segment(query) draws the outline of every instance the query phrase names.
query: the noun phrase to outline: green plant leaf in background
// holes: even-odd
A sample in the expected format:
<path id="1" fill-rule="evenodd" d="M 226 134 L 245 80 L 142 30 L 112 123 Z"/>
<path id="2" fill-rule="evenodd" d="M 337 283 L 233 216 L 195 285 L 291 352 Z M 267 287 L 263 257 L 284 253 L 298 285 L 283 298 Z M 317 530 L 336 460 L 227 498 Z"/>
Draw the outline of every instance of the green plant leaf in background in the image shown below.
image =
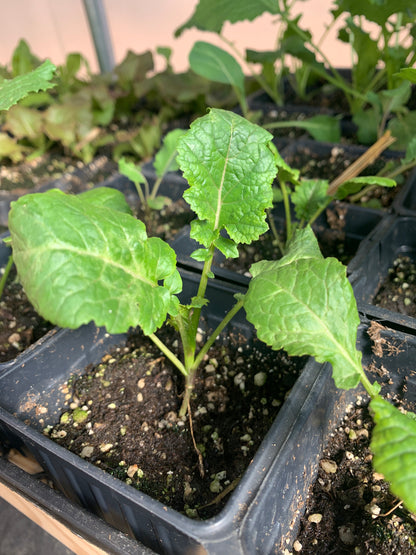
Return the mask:
<path id="1" fill-rule="evenodd" d="M 184 135 L 186 131 L 182 129 L 174 129 L 165 136 L 162 142 L 162 146 L 155 156 L 154 165 L 157 177 L 162 177 L 167 172 L 176 171 L 179 167 L 176 160 L 177 154 L 177 144 L 180 137 Z"/>
<path id="2" fill-rule="evenodd" d="M 176 256 L 168 244 L 158 238 L 147 238 L 144 224 L 127 213 L 129 209 L 122 194 L 117 191 L 107 192 L 102 188 L 89 191 L 86 195 L 67 195 L 58 190 L 24 196 L 12 204 L 9 219 L 14 261 L 26 294 L 41 315 L 53 323 L 62 327 L 76 328 L 93 320 L 97 326 L 105 326 L 110 333 L 126 332 L 132 326 L 141 326 L 145 334 L 150 334 L 163 324 L 168 313 L 175 314 L 180 301 L 171 293 L 170 286 L 178 281 L 173 275 L 176 271 Z M 163 284 L 163 279 L 169 279 L 169 288 Z M 109 208 L 118 194 L 119 198 L 113 207 Z"/>
<path id="3" fill-rule="evenodd" d="M 334 258 L 323 258 L 312 230 L 309 226 L 301 230 L 297 230 L 293 242 L 289 247 L 288 254 L 278 261 L 263 261 L 253 265 L 250 270 L 253 276 L 244 302 L 247 318 L 256 328 L 258 337 L 274 349 L 284 349 L 292 356 L 307 355 L 314 356 L 318 362 L 331 362 L 333 371 L 333 377 L 337 387 L 346 388 L 357 387 L 361 376 L 361 353 L 356 350 L 356 340 L 359 317 L 352 288 L 346 276 L 346 267 Z"/>
<path id="4" fill-rule="evenodd" d="M 416 514 L 416 421 L 413 415 L 405 415 L 381 397 L 377 396 L 370 403 L 370 408 L 374 414 L 375 427 L 372 434 L 371 449 L 374 455 L 373 464 L 376 471 L 382 473 L 387 481 L 390 482 L 390 488 L 392 492 L 403 500 L 408 510 Z"/>
<path id="5" fill-rule="evenodd" d="M 268 229 L 265 210 L 272 206 L 272 182 L 277 172 L 275 155 L 270 146 L 271 134 L 234 113 L 212 108 L 207 115 L 197 120 L 191 125 L 190 129 L 178 142 L 178 162 L 190 187 L 184 192 L 184 197 L 201 221 L 205 221 L 210 232 L 218 235 L 222 229 L 226 229 L 231 239 L 237 243 L 249 243 L 257 238 Z M 194 238 L 206 246 L 210 244 L 206 240 L 207 235 L 195 231 L 201 231 L 200 225 L 193 228 Z"/>
<path id="6" fill-rule="evenodd" d="M 328 198 L 327 194 L 328 184 L 328 180 L 302 180 L 300 184 L 296 186 L 294 191 L 291 196 L 291 200 L 295 206 L 296 217 L 300 220 L 309 221 L 319 208 L 326 205 Z"/>
<path id="7" fill-rule="evenodd" d="M 387 187 L 391 188 L 397 185 L 396 181 L 392 179 L 378 176 L 360 176 L 355 178 L 348 180 L 338 187 L 337 191 L 334 198 L 341 200 L 351 194 L 355 194 L 361 190 L 366 186 L 370 185 Z"/>
<path id="8" fill-rule="evenodd" d="M 53 87 L 55 85 L 50 82 L 56 69 L 54 65 L 47 59 L 42 65 L 29 73 L 16 77 L 11 80 L 5 80 L 0 83 L 0 110 L 6 110 L 8 109 L 31 92 L 43 91 Z"/>
<path id="9" fill-rule="evenodd" d="M 245 90 L 244 85 L 245 79 L 244 74 L 239 64 L 233 56 L 221 48 L 203 41 L 196 41 L 189 55 L 190 68 L 196 73 L 210 80 L 230 85 L 234 87 L 241 96 L 245 97 Z"/>
<path id="10" fill-rule="evenodd" d="M 314 116 L 305 120 L 300 121 L 296 120 L 282 121 L 269 123 L 264 126 L 267 129 L 274 129 L 292 127 L 306 129 L 315 140 L 327 142 L 339 142 L 341 138 L 341 131 L 339 121 L 337 117 L 322 114 Z"/>
<path id="11" fill-rule="evenodd" d="M 247 20 L 252 21 L 265 12 L 276 14 L 280 12 L 279 4 L 274 0 L 199 0 L 194 13 L 186 22 L 175 31 L 175 37 L 180 36 L 184 30 L 194 27 L 200 30 L 211 31 L 220 33 L 223 25 L 227 20 L 231 23 Z"/>
<path id="12" fill-rule="evenodd" d="M 402 79 L 406 79 L 412 83 L 416 83 L 416 69 L 414 68 L 401 68 L 399 72 L 394 75 Z"/>

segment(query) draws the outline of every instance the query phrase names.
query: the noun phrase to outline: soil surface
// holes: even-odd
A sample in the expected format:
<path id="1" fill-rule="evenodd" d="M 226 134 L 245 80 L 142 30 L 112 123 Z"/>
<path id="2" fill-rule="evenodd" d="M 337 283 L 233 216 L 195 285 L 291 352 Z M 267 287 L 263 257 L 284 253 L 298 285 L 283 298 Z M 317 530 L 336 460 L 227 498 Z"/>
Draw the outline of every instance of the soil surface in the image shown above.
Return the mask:
<path id="1" fill-rule="evenodd" d="M 31 304 L 28 300 L 20 284 L 16 279 L 16 271 L 12 269 L 0 300 L 0 362 L 5 362 L 15 358 L 21 352 L 48 332 L 53 326 L 38 315 Z"/>
<path id="2" fill-rule="evenodd" d="M 149 339 L 138 334 L 131 336 L 127 346 L 105 356 L 101 364 L 88 370 L 87 374 L 69 385 L 73 392 L 67 411 L 62 416 L 59 424 L 46 432 L 53 439 L 91 462 L 171 507 L 193 518 L 205 519 L 219 512 L 247 467 L 304 364 L 304 359 L 291 359 L 284 354 L 270 351 L 256 341 L 252 349 L 242 337 L 232 335 L 227 346 L 215 346 L 200 367 L 191 404 L 191 419 L 178 416 L 183 388 L 181 375 L 161 354 Z M 176 347 L 177 336 L 168 329 L 169 334 L 164 339 Z"/>
<path id="3" fill-rule="evenodd" d="M 388 275 L 380 287 L 374 299 L 373 303 L 383 308 L 413 317 L 416 317 L 416 264 L 408 256 L 399 256 L 394 262 L 392 267 L 389 270 Z"/>
<path id="4" fill-rule="evenodd" d="M 333 433 L 320 461 L 318 475 L 309 493 L 306 512 L 301 521 L 300 531 L 290 553 L 314 554 L 341 554 L 414 555 L 416 551 L 416 516 L 409 513 L 395 496 L 390 493 L 389 488 L 382 475 L 374 471 L 372 464 L 372 453 L 370 449 L 371 436 L 374 425 L 368 409 L 368 397 L 358 397 L 356 406 L 350 406 L 341 424 Z M 367 370 L 372 380 L 376 379 L 383 387 L 382 392 L 391 402 L 405 410 L 415 411 L 414 404 L 403 399 L 401 395 L 392 394 L 384 391 L 392 379 L 387 371 L 375 358 L 375 363 L 371 363 Z M 374 322 L 368 331 L 373 342 L 374 355 L 383 357 L 383 350 L 391 356 L 399 346 L 387 344 L 384 338 L 380 338 L 380 325 Z"/>

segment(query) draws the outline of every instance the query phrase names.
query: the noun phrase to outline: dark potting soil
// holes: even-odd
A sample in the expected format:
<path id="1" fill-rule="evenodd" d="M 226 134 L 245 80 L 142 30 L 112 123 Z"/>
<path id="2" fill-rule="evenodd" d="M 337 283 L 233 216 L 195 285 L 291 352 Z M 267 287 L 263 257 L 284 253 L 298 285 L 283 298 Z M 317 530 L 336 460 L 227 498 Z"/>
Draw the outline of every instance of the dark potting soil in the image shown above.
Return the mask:
<path id="1" fill-rule="evenodd" d="M 416 264 L 407 256 L 400 256 L 395 259 L 392 267 L 389 270 L 386 278 L 381 285 L 373 301 L 376 305 L 386 309 L 413 317 L 416 317 Z"/>
<path id="2" fill-rule="evenodd" d="M 20 284 L 16 278 L 16 271 L 12 269 L 0 300 L 0 362 L 5 362 L 14 358 L 21 352 L 48 332 L 54 326 L 39 316 L 27 298 Z"/>
<path id="3" fill-rule="evenodd" d="M 218 513 L 237 484 L 270 426 L 304 363 L 304 359 L 296 358 L 290 359 L 286 354 L 269 351 L 255 340 L 253 349 L 239 336 L 231 335 L 228 346 L 215 346 L 200 366 L 195 385 L 195 393 L 191 401 L 192 430 L 199 456 L 193 442 L 189 418 L 178 416 L 183 388 L 182 376 L 148 339 L 138 333 L 131 336 L 126 346 L 106 355 L 98 366 L 89 369 L 85 375 L 69 384 L 73 394 L 66 411 L 61 417 L 60 423 L 45 432 L 54 440 L 87 460 L 173 508 L 193 518 L 205 519 Z M 168 330 L 169 334 L 164 339 L 177 347 L 177 338 Z"/>
<path id="4" fill-rule="evenodd" d="M 340 554 L 414 555 L 416 551 L 416 516 L 409 513 L 395 496 L 391 494 L 383 476 L 375 471 L 372 466 L 372 453 L 370 449 L 371 436 L 374 424 L 368 409 L 368 397 L 359 397 L 355 406 L 350 406 L 341 424 L 333 433 L 320 461 L 318 475 L 309 493 L 306 512 L 302 519 L 299 533 L 292 552 L 315 555 Z M 390 377 L 385 367 L 372 364 L 366 371 L 381 384 L 388 383 Z M 374 355 L 383 356 L 381 344 L 377 340 L 380 325 L 375 323 L 369 330 L 374 344 Z M 387 398 L 394 404 L 406 410 L 415 411 L 415 407 L 394 395 L 387 394 Z M 399 346 L 383 344 L 384 350 L 392 355 Z"/>
<path id="5" fill-rule="evenodd" d="M 9 193 L 21 195 L 33 192 L 52 181 L 59 179 L 64 186 L 66 191 L 74 193 L 82 192 L 96 184 L 107 179 L 116 171 L 117 165 L 106 156 L 99 156 L 92 162 L 88 164 L 64 154 L 58 149 L 53 149 L 40 156 L 23 162 L 19 164 L 3 164 L 0 168 L 0 196 Z"/>
<path id="6" fill-rule="evenodd" d="M 191 222 L 195 218 L 195 214 L 183 198 L 176 201 L 170 202 L 160 210 L 143 210 L 140 204 L 132 207 L 134 215 L 139 219 L 145 223 L 147 233 L 149 237 L 159 237 L 168 242 L 172 240 L 178 232 Z"/>

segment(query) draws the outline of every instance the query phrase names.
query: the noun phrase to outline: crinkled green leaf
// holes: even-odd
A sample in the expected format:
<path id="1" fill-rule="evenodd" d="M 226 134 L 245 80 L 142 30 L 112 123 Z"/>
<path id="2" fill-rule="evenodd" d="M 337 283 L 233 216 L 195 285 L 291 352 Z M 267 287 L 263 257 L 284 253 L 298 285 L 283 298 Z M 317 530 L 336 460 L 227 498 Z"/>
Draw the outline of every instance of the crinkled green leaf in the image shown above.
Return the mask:
<path id="1" fill-rule="evenodd" d="M 155 156 L 154 165 L 157 177 L 162 177 L 166 172 L 175 171 L 179 168 L 176 160 L 177 152 L 177 143 L 180 137 L 184 135 L 186 131 L 182 129 L 174 129 L 165 136 L 162 142 L 162 146 Z"/>
<path id="2" fill-rule="evenodd" d="M 34 70 L 24 75 L 20 75 L 11 80 L 5 80 L 0 83 L 0 110 L 6 110 L 30 93 L 48 89 L 53 87 L 55 85 L 50 82 L 56 68 L 48 59 L 43 64 Z"/>
<path id="3" fill-rule="evenodd" d="M 361 176 L 349 180 L 345 182 L 338 188 L 334 198 L 340 200 L 344 199 L 348 195 L 357 193 L 359 191 L 364 187 L 370 185 L 374 185 L 386 187 L 395 187 L 397 182 L 392 179 L 383 177 L 375 176 Z"/>
<path id="4" fill-rule="evenodd" d="M 274 349 L 284 349 L 291 355 L 310 355 L 315 357 L 318 362 L 331 362 L 333 370 L 333 377 L 337 387 L 344 388 L 356 387 L 360 379 L 361 353 L 356 350 L 356 339 L 359 317 L 352 288 L 346 276 L 346 268 L 335 258 L 323 258 L 319 253 L 316 240 L 311 229 L 307 226 L 293 243 L 296 256 L 291 251 L 279 261 L 263 262 L 261 267 L 257 267 L 249 286 L 244 305 L 248 320 L 256 327 L 258 337 Z M 310 246 L 304 251 L 300 246 L 304 238 Z"/>
<path id="5" fill-rule="evenodd" d="M 251 21 L 265 12 L 276 14 L 280 11 L 278 3 L 274 0 L 200 0 L 191 18 L 175 31 L 175 36 L 179 36 L 185 29 L 189 29 L 195 27 L 201 30 L 217 32 L 218 34 L 221 30 L 223 25 L 227 20 L 231 23 L 247 20 Z"/>
<path id="6" fill-rule="evenodd" d="M 249 243 L 257 238 L 268 229 L 265 210 L 272 206 L 272 183 L 277 171 L 275 156 L 270 147 L 271 134 L 234 113 L 213 108 L 207 115 L 195 121 L 189 130 L 178 142 L 178 162 L 190 187 L 184 192 L 184 197 L 198 216 L 199 220 L 205 221 L 211 233 L 218 235 L 224 228 L 235 243 Z M 192 227 L 193 237 L 205 246 L 209 246 L 200 232 L 197 237 Z"/>
<path id="7" fill-rule="evenodd" d="M 160 238 L 147 238 L 144 224 L 129 214 L 107 207 L 102 194 L 81 196 L 67 195 L 58 190 L 52 190 L 45 193 L 27 195 L 12 204 L 9 216 L 9 226 L 12 239 L 13 258 L 22 284 L 29 299 L 44 318 L 61 327 L 76 328 L 91 321 L 100 326 L 105 326 L 110 333 L 126 332 L 131 326 L 140 326 L 146 334 L 152 333 L 164 323 L 168 312 L 175 312 L 179 302 L 168 287 L 162 284 L 164 279 L 169 279 L 176 270 L 176 257 L 174 251 Z"/>
<path id="8" fill-rule="evenodd" d="M 376 471 L 382 473 L 390 484 L 390 488 L 393 493 L 402 499 L 408 510 L 416 514 L 416 422 L 413 415 L 405 415 L 392 405 L 380 397 L 376 397 L 369 402 L 374 415 L 375 427 L 372 434 L 371 449 L 374 453 L 373 464 Z"/>
<path id="9" fill-rule="evenodd" d="M 302 180 L 300 184 L 296 186 L 294 191 L 291 196 L 291 199 L 295 207 L 295 212 L 298 219 L 301 220 L 309 221 L 319 208 L 326 205 L 328 197 L 327 194 L 328 184 L 328 180 Z"/>
<path id="10" fill-rule="evenodd" d="M 227 84 L 237 88 L 241 95 L 245 96 L 245 90 L 244 85 L 245 79 L 243 71 L 236 59 L 230 54 L 221 48 L 209 43 L 202 41 L 196 41 L 189 55 L 189 61 L 191 69 L 196 73 L 212 81 Z"/>

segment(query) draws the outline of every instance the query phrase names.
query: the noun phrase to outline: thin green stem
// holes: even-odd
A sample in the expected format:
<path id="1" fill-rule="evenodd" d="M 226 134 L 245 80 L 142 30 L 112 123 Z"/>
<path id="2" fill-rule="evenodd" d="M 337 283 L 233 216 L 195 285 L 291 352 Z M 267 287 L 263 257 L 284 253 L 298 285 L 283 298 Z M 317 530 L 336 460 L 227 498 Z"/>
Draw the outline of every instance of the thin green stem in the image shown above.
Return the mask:
<path id="1" fill-rule="evenodd" d="M 271 210 L 267 210 L 267 217 L 269 222 L 269 226 L 274 238 L 274 240 L 277 244 L 278 247 L 282 254 L 283 256 L 284 252 L 284 245 L 280 239 L 280 237 L 276 227 L 272 212 Z"/>
<path id="2" fill-rule="evenodd" d="M 148 337 L 154 342 L 161 351 L 179 370 L 183 375 L 187 376 L 188 373 L 183 364 L 169 348 L 154 334 L 150 334 Z"/>
<path id="3" fill-rule="evenodd" d="M 193 372 L 195 372 L 198 367 L 205 356 L 215 341 L 227 325 L 232 319 L 235 315 L 242 307 L 244 303 L 244 297 L 241 297 L 237 302 L 227 314 L 217 327 L 212 333 L 203 346 L 195 359 L 193 367 Z"/>
<path id="4" fill-rule="evenodd" d="M 149 196 L 150 199 L 155 199 L 155 198 L 157 194 L 161 183 L 166 173 L 166 171 L 169 167 L 177 154 L 176 148 L 171 154 L 166 164 L 165 165 L 165 170 L 160 177 L 158 177 Z"/>
<path id="5" fill-rule="evenodd" d="M 283 198 L 283 202 L 284 206 L 286 223 L 286 243 L 290 240 L 292 233 L 292 222 L 290 208 L 290 204 L 288 191 L 285 183 L 279 181 L 281 190 Z"/>
<path id="6" fill-rule="evenodd" d="M 11 269 L 13 265 L 13 255 L 11 254 L 8 259 L 4 272 L 0 280 L 0 297 L 1 299 L 4 289 L 5 285 L 7 281 Z"/>

